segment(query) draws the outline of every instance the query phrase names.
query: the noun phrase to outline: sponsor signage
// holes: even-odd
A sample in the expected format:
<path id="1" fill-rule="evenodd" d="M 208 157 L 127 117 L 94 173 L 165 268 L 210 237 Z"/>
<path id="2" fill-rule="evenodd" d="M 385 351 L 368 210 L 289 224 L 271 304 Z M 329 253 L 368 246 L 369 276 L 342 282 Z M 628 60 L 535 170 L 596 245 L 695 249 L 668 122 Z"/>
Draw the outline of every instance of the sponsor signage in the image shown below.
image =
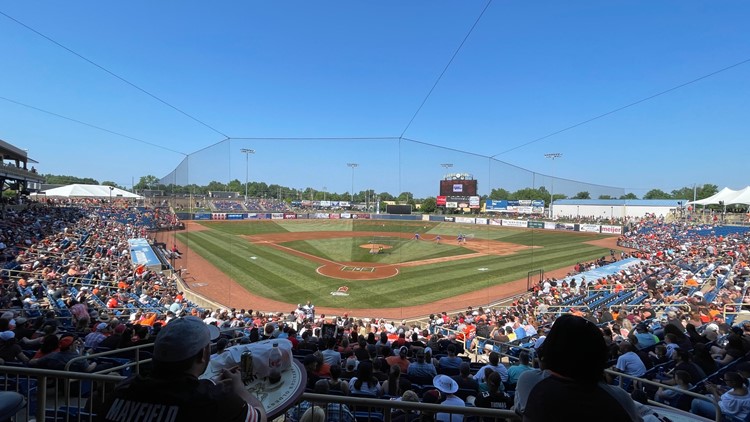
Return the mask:
<path id="1" fill-rule="evenodd" d="M 436 205 L 439 206 L 446 206 L 446 196 L 437 196 L 436 199 Z"/>
<path id="2" fill-rule="evenodd" d="M 592 232 L 599 233 L 600 229 L 600 225 L 590 224 L 580 224 L 579 227 L 579 231 L 584 232 Z"/>
<path id="3" fill-rule="evenodd" d="M 227 213 L 226 215 L 226 219 L 229 220 L 238 220 L 245 219 L 246 214 L 231 213 Z"/>
<path id="4" fill-rule="evenodd" d="M 455 222 L 460 223 L 467 223 L 472 224 L 476 221 L 475 220 L 474 218 L 461 217 L 455 217 Z"/>
<path id="5" fill-rule="evenodd" d="M 343 207 L 350 207 L 350 202 L 348 201 L 339 201 L 338 206 Z"/>
<path id="6" fill-rule="evenodd" d="M 528 228 L 530 228 L 543 229 L 545 225 L 544 222 L 538 221 L 529 221 L 528 224 Z"/>
<path id="7" fill-rule="evenodd" d="M 575 231 L 576 227 L 577 226 L 573 223 L 556 223 L 555 225 L 555 229 L 560 230 Z"/>
<path id="8" fill-rule="evenodd" d="M 284 214 L 284 219 L 297 219 L 297 214 Z"/>
<path id="9" fill-rule="evenodd" d="M 282 213 L 272 213 L 271 215 L 271 219 L 274 220 L 284 219 L 284 214 Z"/>
<path id="10" fill-rule="evenodd" d="M 445 218 L 444 216 L 444 221 L 449 222 L 454 222 L 456 218 L 447 216 Z"/>
<path id="11" fill-rule="evenodd" d="M 195 213 L 193 217 L 194 220 L 211 220 L 212 218 L 212 214 L 210 213 Z"/>
<path id="12" fill-rule="evenodd" d="M 512 227 L 519 227 L 526 228 L 527 226 L 527 221 L 525 220 L 514 220 L 504 219 L 502 220 L 502 224 L 503 226 Z"/>
<path id="13" fill-rule="evenodd" d="M 489 222 L 490 225 L 502 225 L 502 219 L 490 219 Z"/>
<path id="14" fill-rule="evenodd" d="M 477 209 L 480 208 L 480 200 L 479 196 L 470 196 L 469 199 L 469 207 L 473 209 Z"/>
<path id="15" fill-rule="evenodd" d="M 482 225 L 487 225 L 488 223 L 488 219 L 486 218 L 476 218 L 475 220 L 475 224 Z"/>
<path id="16" fill-rule="evenodd" d="M 544 201 L 540 200 L 496 200 L 488 199 L 485 203 L 485 210 L 489 212 L 501 212 L 525 214 L 541 214 L 544 210 Z"/>
<path id="17" fill-rule="evenodd" d="M 556 228 L 556 224 L 553 222 L 544 222 L 544 229 L 549 230 L 555 230 Z"/>
<path id="18" fill-rule="evenodd" d="M 223 220 L 226 218 L 226 214 L 222 213 L 213 213 L 211 218 L 213 219 L 211 220 Z"/>
<path id="19" fill-rule="evenodd" d="M 601 233 L 614 234 L 622 234 L 622 227 L 620 226 L 602 225 L 601 228 Z"/>
<path id="20" fill-rule="evenodd" d="M 336 214 L 332 213 L 330 214 L 329 215 L 329 219 L 339 219 L 341 218 L 340 214 Z"/>
<path id="21" fill-rule="evenodd" d="M 445 207 L 448 208 L 458 208 L 458 203 L 456 202 L 446 202 Z"/>

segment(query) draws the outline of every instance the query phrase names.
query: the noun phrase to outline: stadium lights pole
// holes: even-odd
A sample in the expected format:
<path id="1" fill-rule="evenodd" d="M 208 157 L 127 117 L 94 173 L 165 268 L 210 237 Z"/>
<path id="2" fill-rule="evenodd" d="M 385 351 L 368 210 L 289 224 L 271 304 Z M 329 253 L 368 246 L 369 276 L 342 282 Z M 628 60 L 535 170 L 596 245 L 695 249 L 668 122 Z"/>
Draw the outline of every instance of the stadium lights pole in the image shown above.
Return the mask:
<path id="1" fill-rule="evenodd" d="M 244 153 L 246 156 L 246 173 L 245 194 L 245 202 L 247 202 L 248 196 L 249 171 L 249 155 L 255 153 L 255 150 L 252 149 L 242 148 L 240 153 Z"/>
<path id="2" fill-rule="evenodd" d="M 358 167 L 360 165 L 357 163 L 347 163 L 347 166 L 351 168 L 352 169 L 352 173 L 351 192 L 351 202 L 353 203 L 354 182 L 354 169 Z"/>
<path id="3" fill-rule="evenodd" d="M 552 167 L 551 192 L 551 197 L 549 209 L 550 209 L 550 219 L 554 219 L 553 215 L 553 211 L 554 191 L 554 160 L 562 157 L 562 153 L 548 153 L 544 155 L 545 157 L 551 159 L 553 164 L 552 163 Z"/>
<path id="4" fill-rule="evenodd" d="M 439 165 L 445 169 L 444 171 L 447 172 L 448 170 L 449 169 L 453 167 L 453 164 L 451 163 L 442 163 Z M 445 205 L 444 207 L 443 205 L 443 213 L 445 213 L 446 209 Z M 446 174 L 444 174 L 441 179 L 442 180 L 445 178 Z"/>

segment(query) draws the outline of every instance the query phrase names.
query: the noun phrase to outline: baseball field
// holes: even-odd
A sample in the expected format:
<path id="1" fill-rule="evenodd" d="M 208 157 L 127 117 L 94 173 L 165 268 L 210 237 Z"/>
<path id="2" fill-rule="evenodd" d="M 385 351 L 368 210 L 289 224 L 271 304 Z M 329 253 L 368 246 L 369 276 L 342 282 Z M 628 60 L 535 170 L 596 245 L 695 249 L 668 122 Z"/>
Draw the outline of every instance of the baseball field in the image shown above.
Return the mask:
<path id="1" fill-rule="evenodd" d="M 189 268 L 191 276 L 187 281 L 195 290 L 234 307 L 233 297 L 250 295 L 280 303 L 295 304 L 312 300 L 316 306 L 348 310 L 396 308 L 450 301 L 468 293 L 500 287 L 505 283 L 525 278 L 530 271 L 542 269 L 546 272 L 568 270 L 578 262 L 588 261 L 609 255 L 610 236 L 591 234 L 469 225 L 441 222 L 373 220 L 293 220 L 191 222 L 186 231 L 176 233 L 174 240 L 192 261 L 177 262 L 175 266 Z M 457 239 L 461 233 L 467 240 L 460 244 Z M 231 280 L 228 285 L 220 284 L 220 279 Z"/>

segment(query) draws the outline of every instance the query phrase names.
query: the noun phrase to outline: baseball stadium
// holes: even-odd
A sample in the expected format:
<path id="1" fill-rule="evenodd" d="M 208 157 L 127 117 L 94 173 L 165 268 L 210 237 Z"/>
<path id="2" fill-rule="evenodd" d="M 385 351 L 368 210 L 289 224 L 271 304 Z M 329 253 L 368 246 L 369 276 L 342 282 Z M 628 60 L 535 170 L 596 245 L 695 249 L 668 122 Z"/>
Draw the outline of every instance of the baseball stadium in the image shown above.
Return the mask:
<path id="1" fill-rule="evenodd" d="M 220 2 L 46 3 L 9 2 L 0 9 L 0 37 L 4 60 L 0 114 L 0 422 L 142 422 L 228 421 L 265 422 L 750 421 L 750 189 L 741 170 L 746 159 L 747 99 L 746 4 L 712 9 L 690 0 L 678 5 L 487 2 Z"/>

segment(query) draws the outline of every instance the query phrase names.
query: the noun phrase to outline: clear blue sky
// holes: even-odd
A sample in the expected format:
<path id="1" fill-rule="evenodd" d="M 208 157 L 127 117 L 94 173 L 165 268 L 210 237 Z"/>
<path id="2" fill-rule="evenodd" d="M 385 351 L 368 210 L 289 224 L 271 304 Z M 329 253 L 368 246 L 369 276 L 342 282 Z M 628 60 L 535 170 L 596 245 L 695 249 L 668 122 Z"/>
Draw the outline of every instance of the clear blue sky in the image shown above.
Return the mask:
<path id="1" fill-rule="evenodd" d="M 257 153 L 250 158 L 250 180 L 341 192 L 368 188 L 395 193 L 408 190 L 420 196 L 435 195 L 443 163 L 455 164 L 451 170 L 474 174 L 484 194 L 492 187 L 519 185 L 546 185 L 543 174 L 619 188 L 641 196 L 651 187 L 667 191 L 694 184 L 712 183 L 736 189 L 750 184 L 746 169 L 749 156 L 750 63 L 741 65 L 616 113 L 531 144 L 526 143 L 750 58 L 750 33 L 747 29 L 750 3 L 739 1 L 616 1 L 544 2 L 493 1 L 408 129 L 407 124 L 486 5 L 485 1 L 269 2 L 133 1 L 125 2 L 3 2 L 0 10 L 216 129 L 212 130 L 137 90 L 6 17 L 0 15 L 0 138 L 29 152 L 41 173 L 77 175 L 128 186 L 144 175 L 166 176 L 184 159 L 183 155 L 230 138 L 405 137 L 448 149 L 395 141 L 233 140 L 202 155 L 212 166 L 208 174 L 198 176 L 208 166 L 197 158 L 190 167 L 191 179 L 245 180 L 246 162 L 239 148 L 254 148 Z M 9 102 L 6 98 L 152 143 L 137 142 Z M 482 157 L 497 155 L 496 159 L 543 175 L 530 175 Z M 557 189 L 577 191 L 588 187 L 560 182 Z M 552 151 L 564 154 L 554 163 L 543 156 Z M 353 174 L 346 162 L 360 163 Z"/>

